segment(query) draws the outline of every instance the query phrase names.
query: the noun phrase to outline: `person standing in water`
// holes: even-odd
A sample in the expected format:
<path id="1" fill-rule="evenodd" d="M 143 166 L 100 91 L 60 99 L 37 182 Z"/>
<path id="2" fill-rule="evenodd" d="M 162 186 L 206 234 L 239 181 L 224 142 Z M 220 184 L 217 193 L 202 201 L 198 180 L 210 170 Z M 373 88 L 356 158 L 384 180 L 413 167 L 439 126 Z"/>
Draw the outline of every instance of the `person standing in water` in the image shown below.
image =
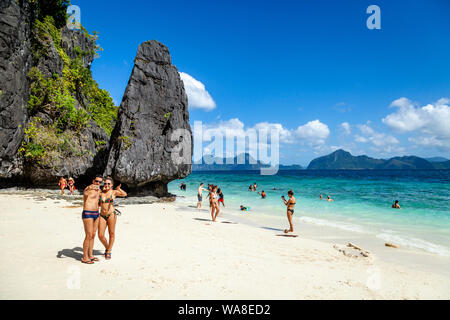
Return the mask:
<path id="1" fill-rule="evenodd" d="M 117 219 L 117 215 L 114 208 L 114 199 L 117 197 L 126 197 L 127 193 L 120 188 L 121 184 L 113 190 L 114 183 L 112 177 L 107 177 L 105 180 L 104 186 L 99 198 L 98 201 L 100 208 L 100 214 L 101 218 L 99 223 L 98 234 L 99 239 L 105 247 L 105 259 L 107 260 L 111 259 L 111 253 L 112 249 L 115 239 L 115 228 Z M 108 227 L 109 237 L 109 243 L 107 239 L 106 240 L 105 233 L 106 227 Z"/>
<path id="2" fill-rule="evenodd" d="M 224 196 L 222 190 L 219 188 L 217 191 L 217 193 L 219 197 L 218 202 L 218 204 L 219 206 L 219 202 L 221 202 L 223 206 L 224 207 L 225 207 L 224 200 Z"/>
<path id="3" fill-rule="evenodd" d="M 290 227 L 289 231 L 288 229 L 286 229 L 283 231 L 286 233 L 295 231 L 294 230 L 292 220 L 292 216 L 294 213 L 294 207 L 296 203 L 296 198 L 295 200 L 294 194 L 292 190 L 289 190 L 288 193 L 289 200 L 286 200 L 284 196 L 282 196 L 282 199 L 285 204 L 287 207 L 287 216 Z"/>
<path id="4" fill-rule="evenodd" d="M 61 177 L 58 183 L 58 186 L 59 184 L 61 190 L 61 194 L 63 195 L 65 194 L 64 191 L 65 187 L 66 189 L 67 184 L 67 180 L 63 177 Z"/>
<path id="5" fill-rule="evenodd" d="M 197 209 L 200 209 L 202 204 L 202 191 L 206 191 L 206 190 L 204 187 L 203 189 L 204 183 L 200 183 L 200 185 L 198 189 L 198 196 L 197 194 L 198 200 L 197 205 Z"/>
<path id="6" fill-rule="evenodd" d="M 97 231 L 99 220 L 99 209 L 100 185 L 103 181 L 103 177 L 100 175 L 96 175 L 91 185 L 85 188 L 83 194 L 83 206 L 82 219 L 84 227 L 85 233 L 85 238 L 83 244 L 83 256 L 81 260 L 82 263 L 91 264 L 95 261 L 99 261 L 99 259 L 93 256 L 93 250 L 95 235 Z"/>
<path id="7" fill-rule="evenodd" d="M 392 208 L 399 209 L 400 209 L 399 201 L 397 200 L 395 200 L 394 205 L 393 203 Z"/>

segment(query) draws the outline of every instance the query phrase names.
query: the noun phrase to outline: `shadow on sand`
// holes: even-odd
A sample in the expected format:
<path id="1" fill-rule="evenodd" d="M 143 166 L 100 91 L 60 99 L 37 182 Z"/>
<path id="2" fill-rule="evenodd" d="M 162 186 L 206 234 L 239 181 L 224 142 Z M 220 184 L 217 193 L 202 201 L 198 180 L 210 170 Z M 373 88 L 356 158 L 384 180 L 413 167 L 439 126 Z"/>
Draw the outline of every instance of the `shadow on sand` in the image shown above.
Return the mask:
<path id="1" fill-rule="evenodd" d="M 58 252 L 56 257 L 59 258 L 68 258 L 66 257 L 72 258 L 76 260 L 81 261 L 81 260 L 83 256 L 83 248 L 79 247 L 76 247 L 72 249 L 63 249 L 59 251 Z M 98 250 L 93 250 L 93 255 L 103 255 L 103 252 L 102 252 Z"/>
<path id="2" fill-rule="evenodd" d="M 211 219 L 196 218 L 193 218 L 194 220 L 203 221 L 211 222 Z"/>
<path id="3" fill-rule="evenodd" d="M 275 231 L 285 231 L 282 229 L 268 227 L 260 227 L 263 229 Z"/>

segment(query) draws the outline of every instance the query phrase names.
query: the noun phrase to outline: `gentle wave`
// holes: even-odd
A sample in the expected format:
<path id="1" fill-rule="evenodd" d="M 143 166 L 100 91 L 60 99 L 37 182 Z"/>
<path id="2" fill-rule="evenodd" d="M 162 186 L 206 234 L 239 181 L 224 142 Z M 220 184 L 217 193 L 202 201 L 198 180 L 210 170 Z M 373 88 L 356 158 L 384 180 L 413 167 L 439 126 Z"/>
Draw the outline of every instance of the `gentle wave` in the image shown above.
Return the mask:
<path id="1" fill-rule="evenodd" d="M 327 226 L 332 227 L 343 230 L 348 231 L 360 233 L 370 233 L 369 231 L 358 225 L 353 224 L 336 222 L 328 220 L 303 216 L 298 219 L 300 220 L 309 223 L 322 226 Z"/>
<path id="2" fill-rule="evenodd" d="M 438 254 L 444 256 L 450 256 L 450 250 L 442 246 L 426 241 L 422 239 L 410 237 L 393 233 L 387 230 L 383 230 L 384 232 L 377 234 L 376 237 L 384 240 L 389 242 L 393 242 L 398 245 L 411 248 L 420 249 L 431 253 Z"/>

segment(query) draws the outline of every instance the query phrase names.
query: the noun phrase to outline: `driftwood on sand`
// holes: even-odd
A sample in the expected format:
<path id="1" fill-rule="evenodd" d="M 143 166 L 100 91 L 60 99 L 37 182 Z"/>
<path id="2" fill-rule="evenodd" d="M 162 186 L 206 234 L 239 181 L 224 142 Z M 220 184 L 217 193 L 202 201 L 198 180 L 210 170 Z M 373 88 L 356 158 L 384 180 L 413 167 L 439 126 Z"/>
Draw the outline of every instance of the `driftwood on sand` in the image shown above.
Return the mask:
<path id="1" fill-rule="evenodd" d="M 385 243 L 385 246 L 394 248 L 398 248 L 400 247 L 396 245 L 391 243 Z"/>

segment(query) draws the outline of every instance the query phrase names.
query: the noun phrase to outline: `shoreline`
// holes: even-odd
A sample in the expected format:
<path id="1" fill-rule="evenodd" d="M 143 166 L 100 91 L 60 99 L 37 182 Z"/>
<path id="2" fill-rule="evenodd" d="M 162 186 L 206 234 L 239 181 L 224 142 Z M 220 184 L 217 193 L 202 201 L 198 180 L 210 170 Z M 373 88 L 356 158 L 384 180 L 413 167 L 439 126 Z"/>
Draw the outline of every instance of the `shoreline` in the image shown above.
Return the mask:
<path id="1" fill-rule="evenodd" d="M 225 212 L 216 224 L 211 222 L 209 213 L 178 203 L 162 203 L 119 205 L 123 214 L 119 217 L 115 244 L 111 260 L 107 261 L 101 256 L 104 249 L 96 237 L 94 252 L 101 260 L 93 265 L 80 264 L 80 249 L 84 235 L 81 220 L 81 207 L 60 199 L 35 200 L 33 195 L 0 195 L 4 208 L 0 214 L 1 247 L 8 257 L 0 265 L 0 298 L 5 299 L 378 299 L 450 299 L 450 277 L 435 270 L 421 271 L 400 261 L 392 263 L 376 251 L 370 251 L 370 257 L 352 258 L 335 249 L 330 242 L 325 241 L 326 233 L 319 234 L 321 241 L 312 238 L 298 225 L 296 238 L 276 236 L 281 231 L 253 227 Z M 349 241 L 342 238 L 336 245 L 345 246 Z M 354 242 L 368 250 L 361 242 Z"/>
<path id="2" fill-rule="evenodd" d="M 386 262 L 392 263 L 414 268 L 424 272 L 432 271 L 450 277 L 450 257 L 413 247 L 406 247 L 399 244 L 397 249 L 385 246 L 386 241 L 382 239 L 378 238 L 376 234 L 369 233 L 362 231 L 345 230 L 331 225 L 318 225 L 313 222 L 303 220 L 303 216 L 294 218 L 294 233 L 306 238 L 332 244 L 338 243 L 343 244 L 353 243 L 368 251 L 376 254 L 376 256 Z M 280 209 L 280 216 L 269 215 L 264 213 L 255 215 L 251 213 L 239 213 L 239 210 L 227 210 L 224 215 L 222 205 L 221 208 L 221 216 L 227 218 L 254 228 L 259 228 L 274 233 L 279 233 L 288 227 L 287 219 Z M 182 208 L 186 206 L 192 210 L 197 210 L 192 208 L 193 204 L 188 206 L 186 203 L 179 204 L 175 200 L 174 205 Z"/>

